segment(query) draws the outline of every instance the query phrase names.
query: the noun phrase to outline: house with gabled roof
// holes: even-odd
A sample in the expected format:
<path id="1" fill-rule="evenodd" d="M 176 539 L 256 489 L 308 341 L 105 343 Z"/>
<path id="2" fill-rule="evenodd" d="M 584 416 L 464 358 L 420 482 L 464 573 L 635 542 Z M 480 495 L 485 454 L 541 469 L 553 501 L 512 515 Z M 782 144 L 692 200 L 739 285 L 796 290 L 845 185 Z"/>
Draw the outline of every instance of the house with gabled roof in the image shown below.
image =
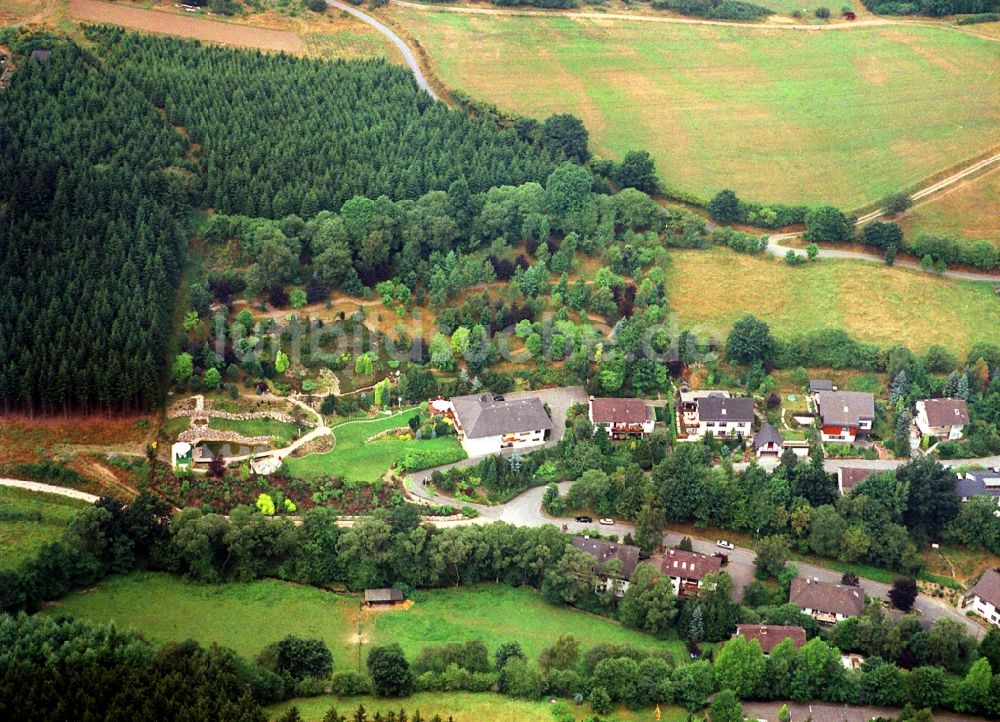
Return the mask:
<path id="1" fill-rule="evenodd" d="M 848 495 L 856 485 L 863 481 L 873 474 L 875 470 L 870 468 L 850 467 L 840 466 L 837 470 L 838 489 L 841 495 Z"/>
<path id="2" fill-rule="evenodd" d="M 598 398 L 591 396 L 589 400 L 588 417 L 592 424 L 603 427 L 611 438 L 641 437 L 652 432 L 655 424 L 655 415 L 653 406 L 641 399 L 633 398 Z"/>
<path id="3" fill-rule="evenodd" d="M 453 418 L 460 441 L 470 457 L 475 457 L 498 453 L 506 449 L 517 449 L 543 445 L 553 426 L 540 399 L 534 396 L 513 400 L 506 400 L 486 394 L 451 397 L 450 408 L 443 411 Z"/>
<path id="4" fill-rule="evenodd" d="M 600 594 L 612 589 L 616 597 L 623 597 L 628 590 L 631 577 L 639 562 L 640 549 L 636 546 L 581 536 L 575 536 L 572 543 L 573 547 L 594 557 L 595 592 Z M 621 574 L 610 574 L 609 563 L 616 560 L 620 562 Z"/>
<path id="5" fill-rule="evenodd" d="M 813 578 L 797 578 L 791 581 L 789 602 L 796 605 L 819 622 L 825 624 L 833 624 L 849 617 L 860 615 L 864 609 L 864 591 L 859 587 L 823 582 Z"/>
<path id="6" fill-rule="evenodd" d="M 993 625 L 1000 627 L 1000 572 L 996 569 L 988 569 L 977 582 L 966 594 L 964 598 L 964 607 L 978 615 Z"/>
<path id="7" fill-rule="evenodd" d="M 705 579 L 708 575 L 715 574 L 721 571 L 721 558 L 714 556 L 710 556 L 688 551 L 676 549 L 669 549 L 664 555 L 661 565 L 661 571 L 670 578 L 673 584 L 675 594 L 684 597 L 695 597 L 702 589 L 709 588 L 709 584 Z"/>
<path id="8" fill-rule="evenodd" d="M 853 443 L 859 437 L 867 436 L 873 427 L 875 416 L 874 395 L 866 392 L 820 391 L 815 394 L 821 426 L 821 434 L 823 442 L 834 442 Z"/>
<path id="9" fill-rule="evenodd" d="M 803 627 L 784 625 L 750 624 L 738 624 L 734 636 L 742 637 L 748 640 L 755 640 L 759 643 L 764 654 L 768 654 L 779 644 L 787 639 L 791 639 L 793 645 L 797 650 L 806 644 L 806 633 Z"/>
<path id="10" fill-rule="evenodd" d="M 753 445 L 756 457 L 760 458 L 766 455 L 775 455 L 780 456 L 784 448 L 781 436 L 777 429 L 768 422 L 764 422 L 761 426 L 761 428 L 754 436 L 753 441 Z"/>
<path id="11" fill-rule="evenodd" d="M 982 496 L 994 498 L 1000 507 L 1000 468 L 981 470 L 969 470 L 957 475 L 955 491 L 962 502 L 967 502 L 973 498 Z"/>
<path id="12" fill-rule="evenodd" d="M 916 416 L 914 420 L 918 430 L 924 436 L 934 436 L 940 439 L 954 440 L 961 439 L 965 428 L 970 422 L 969 411 L 965 400 L 957 398 L 938 398 L 915 401 Z"/>

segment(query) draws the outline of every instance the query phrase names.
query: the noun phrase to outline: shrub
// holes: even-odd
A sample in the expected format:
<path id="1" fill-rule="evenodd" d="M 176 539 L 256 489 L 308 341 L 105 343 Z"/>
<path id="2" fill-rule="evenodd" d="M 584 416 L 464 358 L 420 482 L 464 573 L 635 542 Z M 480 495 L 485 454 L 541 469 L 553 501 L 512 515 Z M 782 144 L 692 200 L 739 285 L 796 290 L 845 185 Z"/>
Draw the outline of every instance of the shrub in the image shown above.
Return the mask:
<path id="1" fill-rule="evenodd" d="M 306 7 L 310 10 L 314 12 L 321 13 L 325 12 L 327 6 L 325 0 L 306 0 Z"/>
<path id="2" fill-rule="evenodd" d="M 460 447 L 441 449 L 429 449 L 418 447 L 412 447 L 404 449 L 397 462 L 397 468 L 406 472 L 426 469 L 462 460 L 467 457 L 466 451 Z"/>
<path id="3" fill-rule="evenodd" d="M 823 7 L 818 7 L 815 11 L 815 17 L 822 19 L 828 19 L 831 14 L 829 8 Z"/>

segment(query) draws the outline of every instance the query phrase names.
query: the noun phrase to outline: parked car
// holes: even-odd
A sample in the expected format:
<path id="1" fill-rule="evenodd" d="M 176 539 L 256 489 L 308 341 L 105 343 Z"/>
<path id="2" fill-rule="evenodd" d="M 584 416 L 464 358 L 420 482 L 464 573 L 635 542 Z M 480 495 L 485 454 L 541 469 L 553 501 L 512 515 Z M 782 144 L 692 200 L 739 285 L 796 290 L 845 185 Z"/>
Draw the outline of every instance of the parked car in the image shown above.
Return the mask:
<path id="1" fill-rule="evenodd" d="M 598 522 L 602 525 L 614 525 L 615 521 L 611 518 L 603 518 Z"/>
<path id="2" fill-rule="evenodd" d="M 493 401 L 496 402 L 501 402 L 505 401 L 505 397 L 502 395 L 494 395 L 493 397 Z"/>
<path id="3" fill-rule="evenodd" d="M 718 547 L 730 551 L 734 551 L 735 547 L 731 542 L 724 540 L 717 540 L 716 545 Z"/>
<path id="4" fill-rule="evenodd" d="M 583 523 L 592 523 L 593 519 L 588 516 L 577 516 L 575 518 L 576 522 Z"/>

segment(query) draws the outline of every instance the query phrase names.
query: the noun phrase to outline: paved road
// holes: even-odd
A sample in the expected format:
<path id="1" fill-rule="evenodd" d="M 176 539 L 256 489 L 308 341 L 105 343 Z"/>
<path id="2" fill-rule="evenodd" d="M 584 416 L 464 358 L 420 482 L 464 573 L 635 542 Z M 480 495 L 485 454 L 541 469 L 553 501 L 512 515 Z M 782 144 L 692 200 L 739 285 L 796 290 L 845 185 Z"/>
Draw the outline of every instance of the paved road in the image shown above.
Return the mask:
<path id="1" fill-rule="evenodd" d="M 370 15 L 353 6 L 339 0 L 326 0 L 327 4 L 350 14 L 370 26 L 390 40 L 400 52 L 406 64 L 412 71 L 418 86 L 427 92 L 430 97 L 435 100 L 441 99 L 434 92 L 422 71 L 413 52 L 403 39 L 390 28 Z"/>
<path id="2" fill-rule="evenodd" d="M 976 173 L 1000 163 L 1000 153 L 976 162 L 941 180 L 930 184 L 911 195 L 912 201 L 917 202 L 958 183 Z M 796 239 L 802 236 L 801 231 L 770 235 L 767 250 L 770 254 L 784 257 L 790 250 L 801 257 L 807 255 L 804 249 L 782 245 L 782 241 Z M 879 263 L 884 263 L 884 256 L 861 252 L 824 248 L 819 250 L 819 258 L 848 259 Z M 947 270 L 939 274 L 934 271 L 925 271 L 926 273 L 964 280 L 995 282 L 1000 281 L 1000 275 L 996 274 Z M 856 225 L 862 225 L 885 215 L 885 210 L 881 208 L 857 218 Z M 894 266 L 923 271 L 919 263 L 903 259 L 897 259 Z"/>
<path id="3" fill-rule="evenodd" d="M 771 702 L 746 702 L 742 704 L 744 714 L 751 719 L 777 722 L 780 708 L 786 704 L 794 722 L 802 722 L 806 720 L 835 720 L 839 722 L 868 722 L 876 716 L 894 720 L 898 717 L 900 710 L 895 708 L 868 706 L 842 705 L 819 703 L 800 703 L 788 701 L 775 701 Z M 933 717 L 936 722 L 985 722 L 985 718 L 954 714 L 936 710 Z"/>

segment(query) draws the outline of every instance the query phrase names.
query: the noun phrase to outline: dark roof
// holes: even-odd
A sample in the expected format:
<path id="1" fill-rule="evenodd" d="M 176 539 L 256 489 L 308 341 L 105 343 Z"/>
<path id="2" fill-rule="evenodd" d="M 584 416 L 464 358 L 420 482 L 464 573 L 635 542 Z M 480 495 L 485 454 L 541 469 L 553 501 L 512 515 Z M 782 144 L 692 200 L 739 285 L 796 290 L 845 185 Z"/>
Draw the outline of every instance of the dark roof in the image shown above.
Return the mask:
<path id="1" fill-rule="evenodd" d="M 456 416 L 465 436 L 469 438 L 481 438 L 513 433 L 552 429 L 552 423 L 538 396 L 515 400 L 496 401 L 488 394 L 455 397 L 451 399 Z"/>
<path id="2" fill-rule="evenodd" d="M 811 579 L 796 578 L 792 580 L 789 601 L 805 609 L 832 614 L 841 614 L 845 616 L 856 616 L 861 614 L 864 608 L 864 592 L 860 587 L 846 586 L 818 581 Z"/>
<path id="3" fill-rule="evenodd" d="M 622 563 L 622 574 L 625 579 L 630 579 L 639 561 L 639 547 L 601 540 L 592 539 L 582 536 L 577 536 L 572 540 L 573 547 L 594 556 L 600 565 L 618 558 Z"/>
<path id="4" fill-rule="evenodd" d="M 670 549 L 665 553 L 661 567 L 661 571 L 669 576 L 699 581 L 706 575 L 717 573 L 721 570 L 721 558 L 682 550 Z"/>
<path id="5" fill-rule="evenodd" d="M 986 602 L 991 603 L 996 607 L 1000 607 L 1000 572 L 995 569 L 988 569 L 982 576 L 976 584 L 967 592 L 966 597 L 978 596 L 982 600 Z"/>
<path id="6" fill-rule="evenodd" d="M 760 431 L 754 436 L 754 446 L 755 450 L 760 448 L 770 443 L 781 445 L 781 438 L 780 434 L 775 427 L 765 421 L 761 427 Z"/>
<path id="7" fill-rule="evenodd" d="M 978 496 L 1000 497 L 1000 472 L 984 470 L 969 471 L 957 478 L 955 486 L 955 493 L 962 498 L 968 498 Z"/>
<path id="8" fill-rule="evenodd" d="M 861 419 L 874 419 L 875 415 L 874 406 L 874 396 L 868 392 L 820 391 L 817 399 L 821 419 L 824 425 L 848 426 L 857 424 Z"/>
<path id="9" fill-rule="evenodd" d="M 754 404 L 752 399 L 746 397 L 726 398 L 718 396 L 710 396 L 698 400 L 698 415 L 699 421 L 723 421 L 739 423 L 744 422 L 752 422 L 754 415 Z"/>
<path id="10" fill-rule="evenodd" d="M 809 379 L 809 388 L 810 392 L 829 391 L 833 391 L 833 385 L 831 381 L 824 379 Z"/>
<path id="11" fill-rule="evenodd" d="M 929 426 L 938 427 L 959 425 L 963 426 L 968 424 L 970 420 L 968 409 L 965 400 L 953 398 L 924 399 L 923 403 Z"/>
<path id="12" fill-rule="evenodd" d="M 639 424 L 652 420 L 652 407 L 647 405 L 642 399 L 630 398 L 591 398 L 590 403 L 592 419 L 596 423 L 624 423 Z"/>
<path id="13" fill-rule="evenodd" d="M 854 467 L 839 467 L 838 472 L 841 489 L 843 494 L 846 495 L 858 484 L 866 479 L 874 473 L 874 469 Z"/>
<path id="14" fill-rule="evenodd" d="M 382 588 L 378 589 L 365 589 L 365 599 L 366 603 L 378 603 L 399 602 L 404 600 L 404 595 L 400 590 L 393 588 Z"/>
<path id="15" fill-rule="evenodd" d="M 806 643 L 806 632 L 802 627 L 794 626 L 755 624 L 738 624 L 735 636 L 741 636 L 748 640 L 757 640 L 765 654 L 769 654 L 775 646 L 787 639 L 791 639 L 795 648 L 801 648 Z"/>

